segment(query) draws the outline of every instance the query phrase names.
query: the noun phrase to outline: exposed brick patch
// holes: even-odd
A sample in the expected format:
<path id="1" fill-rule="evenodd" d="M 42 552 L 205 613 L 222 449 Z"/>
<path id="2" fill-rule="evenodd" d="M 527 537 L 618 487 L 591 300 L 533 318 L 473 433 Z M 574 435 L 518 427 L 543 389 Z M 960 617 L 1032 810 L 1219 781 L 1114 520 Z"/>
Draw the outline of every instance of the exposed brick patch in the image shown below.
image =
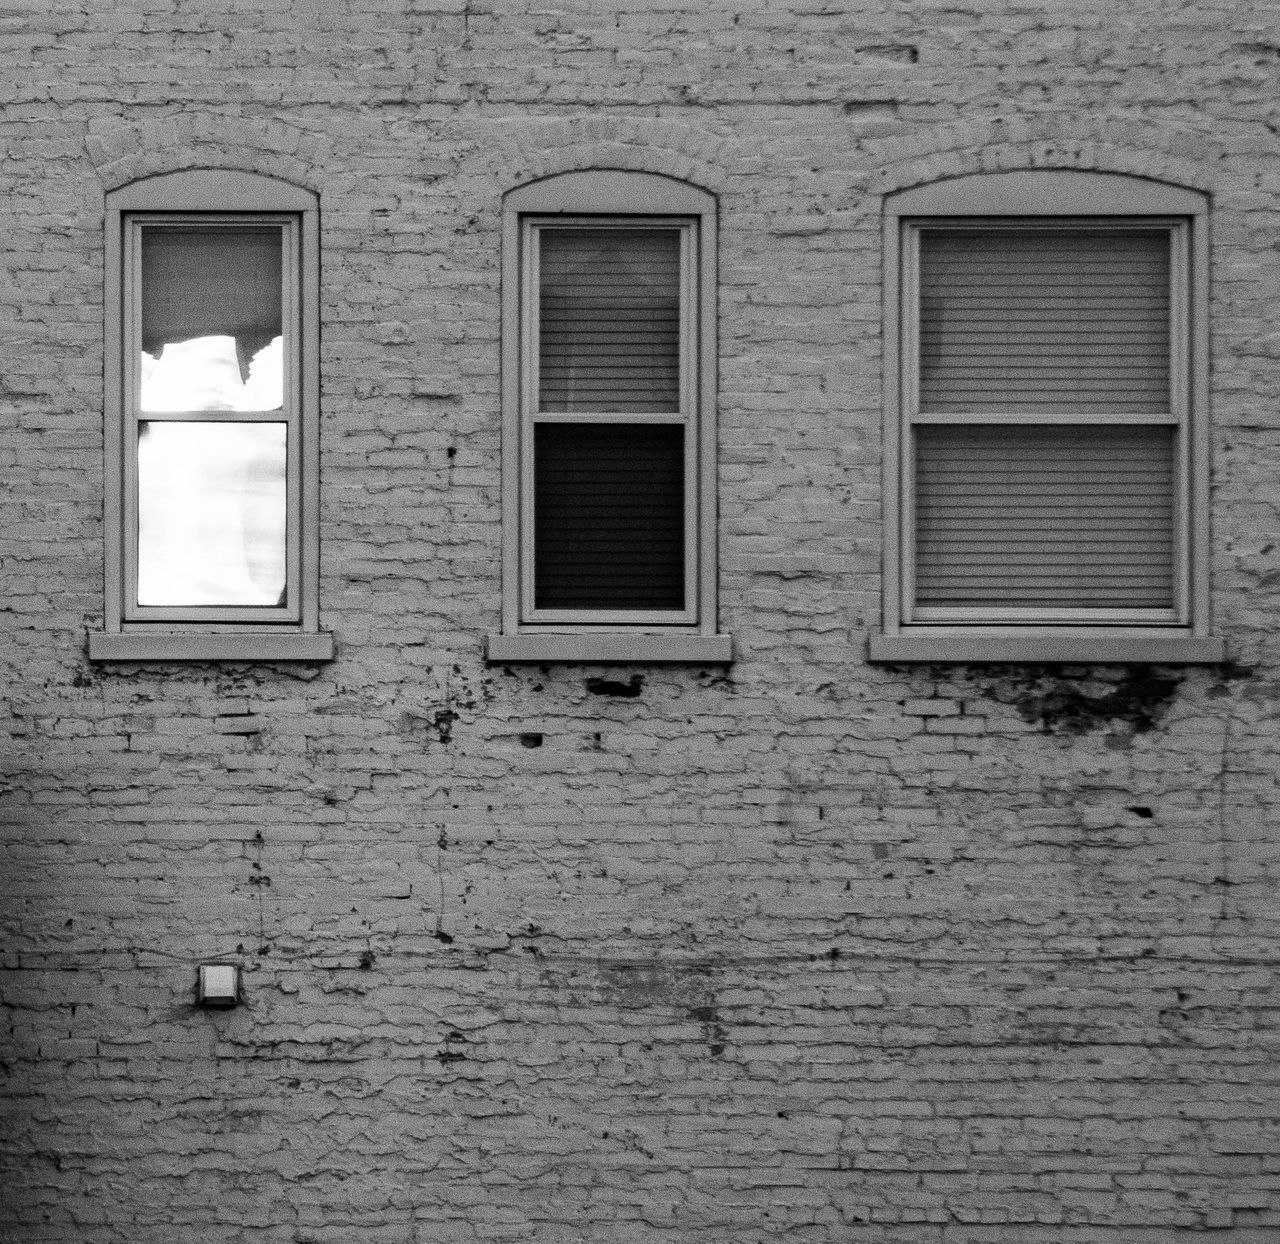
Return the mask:
<path id="1" fill-rule="evenodd" d="M 333 142 L 326 136 L 313 134 L 276 121 L 256 123 L 238 119 L 213 118 L 183 114 L 172 120 L 129 125 L 114 121 L 99 126 L 91 123 L 84 147 L 106 191 L 140 178 L 190 168 L 215 167 L 262 173 L 317 190 L 322 188 L 316 172 L 330 158 Z"/>

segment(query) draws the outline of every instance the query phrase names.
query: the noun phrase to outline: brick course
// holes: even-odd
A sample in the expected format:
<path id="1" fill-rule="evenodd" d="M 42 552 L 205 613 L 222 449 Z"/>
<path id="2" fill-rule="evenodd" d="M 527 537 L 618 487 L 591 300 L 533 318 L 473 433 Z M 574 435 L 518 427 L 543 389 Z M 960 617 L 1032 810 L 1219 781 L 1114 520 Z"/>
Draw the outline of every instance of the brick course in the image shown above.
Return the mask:
<path id="1" fill-rule="evenodd" d="M 2 530 L 0 534 L 0 781 L 5 1109 L 0 1237 L 15 1244 L 478 1244 L 487 1243 L 1158 1244 L 1183 1236 L 1256 1244 L 1280 1238 L 1280 1087 L 1276 1070 L 1280 547 L 1275 105 L 1280 54 L 1271 7 L 1133 0 L 1130 4 L 585 0 L 44 1 L 0 6 Z M 870 666 L 864 642 L 879 621 L 881 540 L 880 201 L 888 191 L 962 173 L 1045 166 L 1165 178 L 1212 194 L 1213 612 L 1232 661 L 1222 668 Z M 664 172 L 713 190 L 720 202 L 720 620 L 739 652 L 731 668 L 486 666 L 481 650 L 500 605 L 499 267 L 501 194 L 534 177 L 593 166 Z M 327 665 L 92 665 L 84 635 L 102 621 L 103 193 L 134 178 L 193 166 L 257 170 L 318 191 L 322 225 L 322 618 L 339 652 Z M 192 1006 L 196 964 L 225 955 L 245 966 L 246 1006 L 215 1015 Z"/>

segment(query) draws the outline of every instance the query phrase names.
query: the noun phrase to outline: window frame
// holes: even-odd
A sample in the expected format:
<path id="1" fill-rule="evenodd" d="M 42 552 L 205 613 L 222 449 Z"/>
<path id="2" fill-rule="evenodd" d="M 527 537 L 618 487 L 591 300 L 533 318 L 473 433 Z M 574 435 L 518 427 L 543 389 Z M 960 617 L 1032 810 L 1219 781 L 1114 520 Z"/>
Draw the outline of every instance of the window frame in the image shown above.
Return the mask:
<path id="1" fill-rule="evenodd" d="M 502 631 L 487 637 L 487 656 L 490 661 L 728 662 L 732 655 L 731 639 L 716 630 L 716 201 L 711 193 L 663 175 L 616 170 L 588 170 L 557 175 L 512 189 L 503 203 L 502 299 L 503 511 Z M 681 423 L 685 428 L 685 609 L 664 611 L 534 609 L 533 604 L 533 428 L 541 422 Z M 575 227 L 680 229 L 681 235 L 681 408 L 678 414 L 538 412 L 538 296 L 537 245 L 542 230 Z"/>
<path id="2" fill-rule="evenodd" d="M 106 198 L 104 337 L 105 587 L 104 629 L 89 634 L 89 656 L 96 660 L 327 660 L 333 656 L 333 637 L 318 628 L 319 243 L 318 196 L 305 188 L 257 174 L 228 170 L 188 170 L 139 180 L 110 192 Z M 286 424 L 286 604 L 282 606 L 141 606 L 136 602 L 138 425 L 147 422 L 266 422 Z M 148 226 L 279 226 L 282 230 L 282 316 L 293 329 L 287 350 L 282 408 L 268 412 L 214 411 L 140 411 L 138 388 L 141 231 Z"/>
<path id="3" fill-rule="evenodd" d="M 521 624 L 529 626 L 696 626 L 698 593 L 697 502 L 698 491 L 697 304 L 697 241 L 695 221 L 689 217 L 625 217 L 610 215 L 538 215 L 527 213 L 521 216 L 522 367 L 521 406 L 521 497 L 533 498 L 535 485 L 534 436 L 539 424 L 680 425 L 684 430 L 684 610 L 645 610 L 643 619 L 636 619 L 637 610 L 538 608 L 534 596 L 534 505 L 522 505 L 520 514 Z M 540 410 L 541 343 L 539 246 L 545 231 L 572 228 L 650 230 L 680 233 L 680 279 L 678 409 L 673 412 L 554 412 Z"/>
<path id="4" fill-rule="evenodd" d="M 1208 199 L 1197 191 L 1135 177 L 1064 170 L 1031 170 L 959 178 L 905 190 L 885 199 L 884 216 L 884 489 L 883 632 L 870 638 L 870 659 L 889 661 L 1141 661 L 1212 662 L 1224 659 L 1224 643 L 1209 634 L 1207 345 Z M 925 423 L 1172 425 L 1179 428 L 1174 495 L 1175 611 L 1105 609 L 1085 611 L 946 609 L 919 608 L 911 598 L 913 578 L 914 428 Z M 1029 225 L 1052 228 L 1171 229 L 1171 415 L 921 415 L 917 395 L 919 372 L 918 251 L 920 232 L 933 228 L 1024 229 Z"/>

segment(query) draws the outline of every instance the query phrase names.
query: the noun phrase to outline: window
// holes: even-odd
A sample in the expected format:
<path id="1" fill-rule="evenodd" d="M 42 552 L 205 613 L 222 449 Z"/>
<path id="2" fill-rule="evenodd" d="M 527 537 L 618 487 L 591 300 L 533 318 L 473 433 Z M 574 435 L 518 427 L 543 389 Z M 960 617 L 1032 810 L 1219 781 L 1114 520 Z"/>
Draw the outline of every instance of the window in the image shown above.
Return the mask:
<path id="1" fill-rule="evenodd" d="M 666 177 L 622 171 L 563 174 L 510 192 L 504 207 L 504 580 L 502 633 L 488 638 L 490 660 L 728 661 L 730 638 L 715 633 L 715 210 L 712 195 Z"/>
<path id="2" fill-rule="evenodd" d="M 106 619 L 104 631 L 89 636 L 94 659 L 326 659 L 332 655 L 332 636 L 319 633 L 317 616 L 318 520 L 317 202 L 313 193 L 246 172 L 199 171 L 165 175 L 131 184 L 107 196 L 106 347 Z"/>
<path id="3" fill-rule="evenodd" d="M 885 633 L 872 639 L 871 657 L 885 660 L 1221 661 L 1223 644 L 1207 635 L 1207 427 L 1205 412 L 1206 203 L 1200 194 L 1154 182 L 1108 175 L 1042 171 L 966 178 L 906 192 L 890 200 L 886 216 L 887 527 Z"/>

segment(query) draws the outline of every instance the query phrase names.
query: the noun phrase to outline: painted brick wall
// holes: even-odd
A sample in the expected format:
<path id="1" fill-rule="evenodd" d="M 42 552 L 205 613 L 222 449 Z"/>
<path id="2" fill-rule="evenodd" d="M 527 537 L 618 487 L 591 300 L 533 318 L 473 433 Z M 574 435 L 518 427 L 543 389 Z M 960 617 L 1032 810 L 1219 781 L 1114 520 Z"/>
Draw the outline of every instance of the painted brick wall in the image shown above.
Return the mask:
<path id="1" fill-rule="evenodd" d="M 478 1244 L 490 1241 L 871 1244 L 1161 1244 L 1184 1235 L 1249 1244 L 1280 1239 L 1277 736 L 1280 713 L 1280 409 L 1277 405 L 1280 16 L 1273 4 L 730 0 L 202 0 L 0 4 L 0 323 L 0 503 L 0 880 L 4 889 L 2 1238 L 15 1244 Z M 863 654 L 879 616 L 881 538 L 880 195 L 959 172 L 1028 167 L 1097 169 L 1165 178 L 1212 193 L 1213 600 L 1232 663 L 1222 668 L 872 667 Z M 499 207 L 506 189 L 546 173 L 596 165 L 673 173 L 720 196 L 721 622 L 740 654 L 731 668 L 486 667 L 481 644 L 499 613 Z M 102 618 L 102 194 L 138 175 L 210 165 L 260 170 L 318 190 L 323 231 L 323 620 L 340 649 L 328 665 L 90 665 L 84 637 Z M 217 1015 L 191 1005 L 196 963 L 226 954 L 245 965 L 247 1006 Z"/>

